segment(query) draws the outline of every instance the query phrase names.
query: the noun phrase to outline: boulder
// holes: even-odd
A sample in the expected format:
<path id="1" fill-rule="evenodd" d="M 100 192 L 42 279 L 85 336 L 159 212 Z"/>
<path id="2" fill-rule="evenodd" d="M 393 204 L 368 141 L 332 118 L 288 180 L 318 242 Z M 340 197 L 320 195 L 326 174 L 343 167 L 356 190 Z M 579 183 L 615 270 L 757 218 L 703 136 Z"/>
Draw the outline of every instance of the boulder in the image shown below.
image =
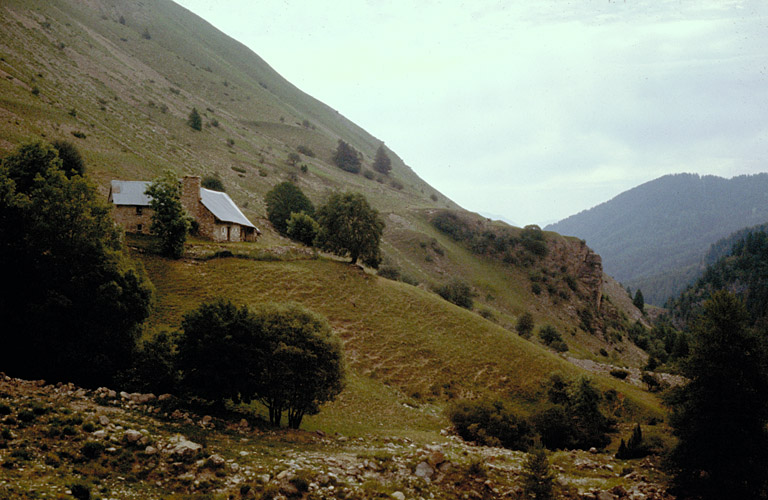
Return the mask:
<path id="1" fill-rule="evenodd" d="M 130 444 L 137 443 L 143 436 L 141 432 L 131 429 L 125 431 L 123 438 L 126 442 Z"/>
<path id="2" fill-rule="evenodd" d="M 425 479 L 429 479 L 434 474 L 434 470 L 426 461 L 419 463 L 416 467 L 414 474 L 418 477 L 424 478 Z"/>

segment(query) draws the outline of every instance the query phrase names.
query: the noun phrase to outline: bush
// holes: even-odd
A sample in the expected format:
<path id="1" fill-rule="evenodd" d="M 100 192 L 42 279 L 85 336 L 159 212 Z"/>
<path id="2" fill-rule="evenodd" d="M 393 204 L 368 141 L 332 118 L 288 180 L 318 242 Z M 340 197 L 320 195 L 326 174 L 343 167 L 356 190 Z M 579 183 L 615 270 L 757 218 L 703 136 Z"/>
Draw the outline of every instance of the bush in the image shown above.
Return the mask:
<path id="1" fill-rule="evenodd" d="M 642 432 L 640 424 L 636 424 L 636 425 L 631 436 L 627 442 L 621 439 L 620 445 L 616 454 L 616 458 L 623 459 L 632 459 L 645 457 L 651 453 L 651 449 L 644 443 Z"/>
<path id="2" fill-rule="evenodd" d="M 366 179 L 373 180 L 375 177 L 375 175 L 373 171 L 366 169 L 363 170 L 363 175 Z"/>
<path id="3" fill-rule="evenodd" d="M 341 257 L 349 256 L 353 265 L 360 259 L 367 266 L 377 268 L 381 260 L 380 241 L 385 225 L 378 211 L 371 206 L 361 193 L 338 193 L 331 195 L 326 203 L 318 209 L 317 220 L 320 227 L 316 243 L 321 248 Z"/>
<path id="4" fill-rule="evenodd" d="M 504 447 L 517 450 L 527 449 L 533 442 L 532 428 L 527 420 L 514 414 L 501 400 L 492 401 L 488 400 L 474 402 L 464 400 L 452 404 L 448 410 L 449 418 L 461 437 L 468 441 L 474 441 L 483 445 Z"/>
<path id="5" fill-rule="evenodd" d="M 86 441 L 82 446 L 80 452 L 84 457 L 90 460 L 98 458 L 103 452 L 105 448 L 103 444 L 99 442 L 95 441 Z"/>
<path id="6" fill-rule="evenodd" d="M 516 330 L 520 336 L 526 339 L 529 339 L 533 330 L 534 326 L 534 321 L 532 315 L 528 312 L 524 312 L 518 319 L 516 325 Z"/>
<path id="7" fill-rule="evenodd" d="M 195 107 L 193 107 L 192 110 L 188 116 L 187 125 L 194 130 L 198 131 L 202 131 L 202 119 L 199 113 Z"/>
<path id="8" fill-rule="evenodd" d="M 546 325 L 541 327 L 538 334 L 544 344 L 551 347 L 554 343 L 559 342 L 563 343 L 563 339 L 561 335 L 555 328 L 550 325 Z"/>
<path id="9" fill-rule="evenodd" d="M 399 269 L 393 266 L 381 266 L 377 272 L 378 275 L 384 278 L 397 281 L 400 277 L 400 273 Z"/>
<path id="10" fill-rule="evenodd" d="M 610 375 L 616 378 L 623 380 L 627 378 L 629 374 L 629 372 L 625 370 L 616 368 L 610 370 Z"/>
<path id="11" fill-rule="evenodd" d="M 202 179 L 201 186 L 208 189 L 221 192 L 225 192 L 225 188 L 223 183 L 221 179 L 218 175 L 210 175 L 206 176 Z"/>
<path id="12" fill-rule="evenodd" d="M 298 152 L 308 157 L 315 157 L 315 152 L 314 154 L 313 150 L 308 147 L 303 145 L 299 145 L 296 149 Z"/>
<path id="13" fill-rule="evenodd" d="M 473 307 L 473 298 L 475 295 L 468 284 L 462 280 L 458 279 L 454 279 L 450 282 L 434 290 L 443 298 L 459 306 L 471 310 Z"/>
<path id="14" fill-rule="evenodd" d="M 293 212 L 288 220 L 286 233 L 289 238 L 302 243 L 308 246 L 312 246 L 319 230 L 319 224 L 310 216 L 303 212 Z"/>

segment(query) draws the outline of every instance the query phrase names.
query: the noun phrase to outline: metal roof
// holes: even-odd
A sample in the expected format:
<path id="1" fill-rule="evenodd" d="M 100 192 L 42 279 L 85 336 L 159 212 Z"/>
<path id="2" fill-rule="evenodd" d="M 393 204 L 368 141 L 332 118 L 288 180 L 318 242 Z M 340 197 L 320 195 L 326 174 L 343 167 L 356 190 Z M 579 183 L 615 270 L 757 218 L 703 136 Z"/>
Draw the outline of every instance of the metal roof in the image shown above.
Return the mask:
<path id="1" fill-rule="evenodd" d="M 126 205 L 149 206 L 150 202 L 150 197 L 144 194 L 150 182 L 144 181 L 128 181 L 112 180 L 109 199 L 116 205 Z"/>
<path id="2" fill-rule="evenodd" d="M 226 193 L 200 188 L 201 202 L 216 218 L 224 222 L 233 222 L 247 227 L 256 228 L 245 216 Z"/>

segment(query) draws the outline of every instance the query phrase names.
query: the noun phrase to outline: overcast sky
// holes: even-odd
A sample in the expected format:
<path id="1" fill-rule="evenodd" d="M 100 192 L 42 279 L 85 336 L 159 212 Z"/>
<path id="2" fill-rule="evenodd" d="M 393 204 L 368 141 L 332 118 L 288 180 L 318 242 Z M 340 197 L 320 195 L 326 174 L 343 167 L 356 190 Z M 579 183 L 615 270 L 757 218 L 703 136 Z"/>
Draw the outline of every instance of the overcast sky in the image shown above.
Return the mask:
<path id="1" fill-rule="evenodd" d="M 768 1 L 682 0 L 469 1 L 383 0 L 318 2 L 311 0 L 174 0 L 249 47 L 297 87 L 334 108 L 383 141 L 430 184 L 467 209 L 499 215 L 518 224 L 554 222 L 605 201 L 630 188 L 669 173 L 690 172 L 728 176 L 768 171 Z"/>

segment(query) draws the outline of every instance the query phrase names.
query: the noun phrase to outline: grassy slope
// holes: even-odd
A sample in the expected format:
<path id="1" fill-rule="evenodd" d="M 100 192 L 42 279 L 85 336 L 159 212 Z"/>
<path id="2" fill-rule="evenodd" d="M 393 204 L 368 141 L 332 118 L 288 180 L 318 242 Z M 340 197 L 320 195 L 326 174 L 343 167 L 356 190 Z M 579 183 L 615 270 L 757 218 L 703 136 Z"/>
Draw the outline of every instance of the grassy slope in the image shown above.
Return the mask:
<path id="1" fill-rule="evenodd" d="M 537 345 L 417 287 L 376 277 L 348 264 L 330 260 L 259 261 L 231 258 L 206 261 L 171 261 L 144 255 L 144 263 L 158 291 L 157 312 L 152 321 L 151 329 L 177 328 L 185 312 L 214 297 L 225 296 L 243 304 L 267 302 L 296 302 L 325 315 L 343 339 L 350 377 L 347 389 L 338 401 L 307 422 L 308 427 L 350 433 L 377 432 L 415 434 L 431 434 L 446 423 L 442 409 L 450 398 L 492 393 L 512 397 L 524 408 L 534 409 L 544 380 L 555 370 L 572 377 L 584 372 Z M 613 387 L 627 396 L 627 406 L 632 417 L 661 413 L 658 402 L 653 396 L 614 380 L 598 379 L 598 384 L 604 388 Z"/>

